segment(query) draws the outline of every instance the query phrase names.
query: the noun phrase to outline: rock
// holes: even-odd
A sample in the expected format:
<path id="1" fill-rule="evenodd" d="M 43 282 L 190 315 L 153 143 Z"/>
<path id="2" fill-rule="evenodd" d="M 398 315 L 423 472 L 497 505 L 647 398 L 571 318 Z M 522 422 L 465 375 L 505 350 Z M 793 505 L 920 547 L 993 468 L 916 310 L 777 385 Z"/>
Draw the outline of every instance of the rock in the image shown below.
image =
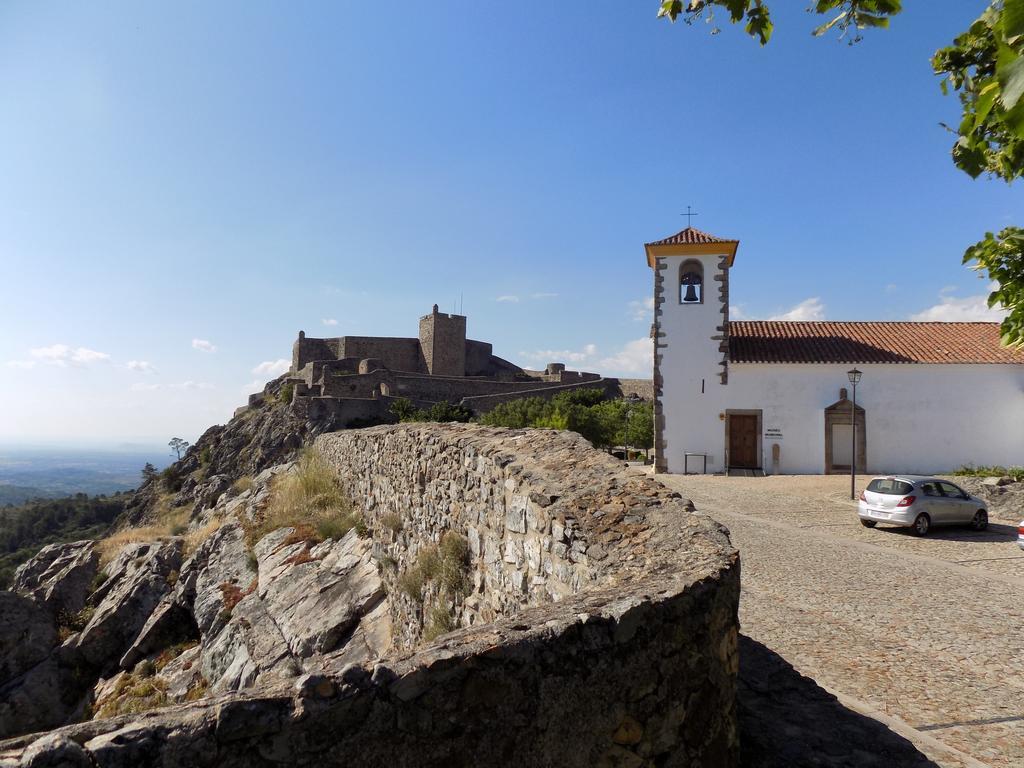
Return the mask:
<path id="1" fill-rule="evenodd" d="M 214 475 L 204 482 L 197 486 L 193 494 L 199 508 L 211 507 L 215 506 L 221 495 L 231 488 L 232 484 L 231 478 L 225 474 Z"/>
<path id="2" fill-rule="evenodd" d="M 119 667 L 125 670 L 131 669 L 144 658 L 178 642 L 188 639 L 194 629 L 194 624 L 191 614 L 175 600 L 173 595 L 167 594 L 151 614 L 128 650 L 120 660 Z"/>
<path id="3" fill-rule="evenodd" d="M 103 587 L 103 596 L 92 617 L 83 630 L 68 641 L 66 650 L 97 670 L 113 670 L 125 652 L 131 645 L 163 597 L 172 588 L 167 579 L 171 572 L 179 570 L 181 557 L 181 540 L 173 540 L 162 543 L 139 543 L 130 545 L 105 568 L 108 578 Z"/>
<path id="4" fill-rule="evenodd" d="M 30 599 L 11 592 L 0 591 L 0 688 L 45 659 L 57 642 L 57 632 L 52 616 L 42 607 Z"/>
<path id="5" fill-rule="evenodd" d="M 301 667 L 292 656 L 285 638 L 263 602 L 255 594 L 244 597 L 234 608 L 229 621 L 214 639 L 204 646 L 201 661 L 202 674 L 215 691 L 236 691 L 250 686 L 264 679 L 287 679 L 301 671 Z"/>
<path id="6" fill-rule="evenodd" d="M 35 741 L 25 750 L 20 762 L 20 768 L 93 768 L 93 763 L 85 749 L 81 745 L 62 734 L 57 733 L 46 736 Z"/>
<path id="7" fill-rule="evenodd" d="M 255 547 L 259 562 L 259 595 L 295 656 L 302 658 L 334 650 L 365 614 L 377 606 L 387 596 L 372 554 L 372 542 L 359 537 L 354 528 L 339 541 L 328 541 L 316 548 L 315 559 L 296 563 L 306 549 L 306 543 L 283 544 L 292 530 L 284 529 L 264 537 Z"/>
<path id="8" fill-rule="evenodd" d="M 62 698 L 63 681 L 56 653 L 52 653 L 19 676 L 0 683 L 0 738 L 56 727 L 63 724 L 73 709 Z"/>
<path id="9" fill-rule="evenodd" d="M 184 564 L 176 591 L 177 598 L 184 604 L 190 605 L 200 632 L 204 637 L 217 635 L 226 620 L 221 616 L 225 606 L 225 596 L 222 584 L 236 585 L 240 590 L 245 590 L 257 575 L 249 568 L 243 530 L 237 523 L 227 523 L 201 544 L 191 558 Z"/>
<path id="10" fill-rule="evenodd" d="M 64 544 L 53 544 L 45 547 L 16 570 L 11 590 L 31 599 L 45 607 L 55 616 L 78 613 L 84 607 L 98 568 L 99 558 L 93 541 L 87 540 Z"/>

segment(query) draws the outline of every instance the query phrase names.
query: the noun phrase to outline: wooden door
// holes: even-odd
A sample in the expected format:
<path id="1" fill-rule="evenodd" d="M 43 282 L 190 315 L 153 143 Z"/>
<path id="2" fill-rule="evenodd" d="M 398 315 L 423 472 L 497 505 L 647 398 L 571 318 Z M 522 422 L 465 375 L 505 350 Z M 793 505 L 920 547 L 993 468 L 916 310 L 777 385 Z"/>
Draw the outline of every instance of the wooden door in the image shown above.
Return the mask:
<path id="1" fill-rule="evenodd" d="M 729 419 L 729 467 L 754 469 L 760 466 L 757 454 L 758 416 L 753 414 L 730 414 Z"/>

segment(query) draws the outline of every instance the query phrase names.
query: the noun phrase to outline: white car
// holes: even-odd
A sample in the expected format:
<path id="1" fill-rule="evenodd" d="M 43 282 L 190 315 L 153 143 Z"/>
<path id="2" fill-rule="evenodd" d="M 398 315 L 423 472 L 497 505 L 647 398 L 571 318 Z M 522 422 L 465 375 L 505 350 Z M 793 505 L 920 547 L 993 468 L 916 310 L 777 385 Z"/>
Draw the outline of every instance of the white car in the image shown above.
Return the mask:
<path id="1" fill-rule="evenodd" d="M 923 536 L 935 525 L 969 525 L 979 532 L 985 530 L 988 524 L 987 506 L 983 500 L 969 494 L 954 484 L 940 478 L 908 475 L 875 477 L 860 495 L 858 510 L 861 523 L 867 527 L 874 527 L 879 523 L 911 528 L 916 535 Z"/>

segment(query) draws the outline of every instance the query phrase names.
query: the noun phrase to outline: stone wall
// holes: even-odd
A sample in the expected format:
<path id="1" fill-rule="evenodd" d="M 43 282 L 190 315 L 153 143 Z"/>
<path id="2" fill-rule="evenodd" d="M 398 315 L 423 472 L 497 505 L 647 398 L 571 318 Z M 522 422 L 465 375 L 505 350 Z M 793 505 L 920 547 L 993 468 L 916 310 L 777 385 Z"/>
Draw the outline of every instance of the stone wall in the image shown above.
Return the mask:
<path id="1" fill-rule="evenodd" d="M 476 413 L 485 413 L 491 410 L 499 404 L 527 397 L 539 397 L 548 399 L 565 392 L 578 389 L 597 389 L 602 390 L 610 396 L 617 392 L 618 386 L 616 380 L 596 379 L 589 381 L 560 385 L 550 385 L 541 387 L 524 392 L 520 391 L 504 392 L 496 394 L 464 397 L 460 402 L 471 409 Z"/>
<path id="2" fill-rule="evenodd" d="M 723 529 L 659 483 L 631 470 L 572 433 L 435 424 L 382 427 L 323 435 L 315 443 L 357 499 L 361 499 L 383 573 L 389 558 L 400 573 L 423 549 L 452 531 L 469 539 L 471 588 L 455 601 L 459 627 L 429 643 L 408 643 L 373 664 L 328 663 L 323 672 L 249 691 L 142 714 L 70 726 L 42 737 L 28 736 L 0 743 L 0 765 L 165 766 L 570 766 L 736 766 L 738 753 L 735 710 L 739 560 Z"/>

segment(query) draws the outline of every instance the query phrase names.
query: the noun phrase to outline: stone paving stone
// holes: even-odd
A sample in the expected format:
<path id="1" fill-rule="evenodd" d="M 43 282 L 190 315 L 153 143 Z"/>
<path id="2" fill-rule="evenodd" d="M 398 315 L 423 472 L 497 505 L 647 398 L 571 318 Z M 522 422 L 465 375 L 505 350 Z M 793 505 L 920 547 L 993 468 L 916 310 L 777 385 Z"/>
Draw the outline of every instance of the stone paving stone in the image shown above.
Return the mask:
<path id="1" fill-rule="evenodd" d="M 699 510 L 728 526 L 742 558 L 741 624 L 746 635 L 761 643 L 819 683 L 854 698 L 993 768 L 1024 766 L 1024 554 L 1009 537 L 1010 526 L 995 525 L 986 534 L 942 528 L 923 540 L 899 531 L 862 528 L 844 491 L 849 478 L 829 477 L 746 478 L 658 476 L 660 480 L 693 500 Z M 929 754 L 940 765 L 964 765 L 962 759 Z"/>

